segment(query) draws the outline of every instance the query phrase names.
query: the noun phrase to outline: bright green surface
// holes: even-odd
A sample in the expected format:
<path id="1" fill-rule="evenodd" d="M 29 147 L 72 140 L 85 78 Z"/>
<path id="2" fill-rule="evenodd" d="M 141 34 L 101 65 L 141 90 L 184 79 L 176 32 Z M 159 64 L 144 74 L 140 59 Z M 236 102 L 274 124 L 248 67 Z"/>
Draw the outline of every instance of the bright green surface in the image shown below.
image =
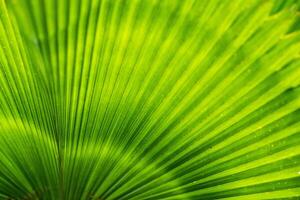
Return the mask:
<path id="1" fill-rule="evenodd" d="M 0 0 L 0 199 L 65 199 L 69 200 L 84 199 L 132 199 L 136 200 L 149 199 L 204 199 L 300 199 L 300 28 L 299 1 L 290 0 Z"/>

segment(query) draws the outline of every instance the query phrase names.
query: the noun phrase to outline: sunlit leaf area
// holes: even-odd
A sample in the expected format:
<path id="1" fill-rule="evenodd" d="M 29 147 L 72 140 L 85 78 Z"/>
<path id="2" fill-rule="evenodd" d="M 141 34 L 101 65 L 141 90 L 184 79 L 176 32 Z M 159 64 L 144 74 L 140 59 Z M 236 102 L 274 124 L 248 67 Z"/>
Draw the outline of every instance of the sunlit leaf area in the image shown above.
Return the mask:
<path id="1" fill-rule="evenodd" d="M 265 200 L 277 199 L 300 200 L 300 0 L 0 0 L 0 200 L 213 200 L 217 199 L 236 200 Z"/>

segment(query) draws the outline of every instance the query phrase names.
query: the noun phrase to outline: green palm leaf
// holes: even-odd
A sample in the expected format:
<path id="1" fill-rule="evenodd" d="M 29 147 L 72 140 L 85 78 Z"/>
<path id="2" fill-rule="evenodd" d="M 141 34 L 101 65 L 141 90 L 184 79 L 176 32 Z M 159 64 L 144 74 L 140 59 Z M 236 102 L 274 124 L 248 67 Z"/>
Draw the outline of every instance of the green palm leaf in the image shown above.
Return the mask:
<path id="1" fill-rule="evenodd" d="M 299 15 L 300 1 L 294 0 L 91 0 L 0 0 L 0 199 L 156 199 L 300 199 L 300 20 Z"/>

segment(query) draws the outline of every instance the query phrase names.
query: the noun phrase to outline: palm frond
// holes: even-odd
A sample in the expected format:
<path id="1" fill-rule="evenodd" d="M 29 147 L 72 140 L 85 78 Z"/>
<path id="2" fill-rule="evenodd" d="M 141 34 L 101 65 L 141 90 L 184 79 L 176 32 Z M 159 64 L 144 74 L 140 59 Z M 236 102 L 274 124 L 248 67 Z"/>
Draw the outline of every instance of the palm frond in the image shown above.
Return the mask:
<path id="1" fill-rule="evenodd" d="M 155 199 L 300 199 L 300 194 L 300 4 L 298 0 L 84 0 L 0 0 L 0 199 Z"/>

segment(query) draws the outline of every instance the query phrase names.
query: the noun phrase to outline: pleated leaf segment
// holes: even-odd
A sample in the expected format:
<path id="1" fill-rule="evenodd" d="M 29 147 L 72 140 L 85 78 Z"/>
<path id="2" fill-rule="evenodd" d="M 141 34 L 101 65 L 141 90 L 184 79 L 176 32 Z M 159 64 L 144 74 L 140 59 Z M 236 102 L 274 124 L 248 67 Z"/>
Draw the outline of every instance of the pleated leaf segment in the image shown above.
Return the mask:
<path id="1" fill-rule="evenodd" d="M 228 200 L 267 199 L 300 199 L 300 0 L 0 0 L 0 199 L 99 200 L 160 200 L 201 200 L 224 199 Z"/>

